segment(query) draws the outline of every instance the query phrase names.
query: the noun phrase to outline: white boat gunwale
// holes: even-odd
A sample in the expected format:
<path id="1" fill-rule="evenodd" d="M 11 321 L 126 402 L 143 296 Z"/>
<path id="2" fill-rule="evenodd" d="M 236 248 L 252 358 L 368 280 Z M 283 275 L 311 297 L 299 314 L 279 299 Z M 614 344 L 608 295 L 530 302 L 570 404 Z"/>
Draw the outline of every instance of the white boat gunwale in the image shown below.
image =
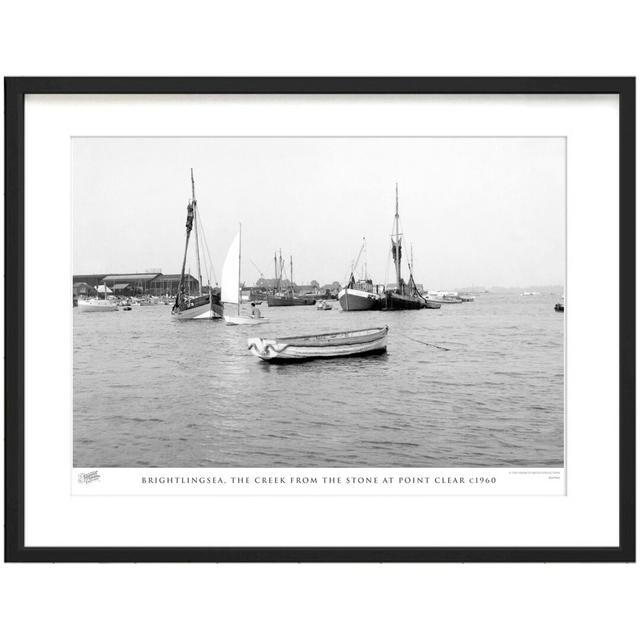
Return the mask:
<path id="1" fill-rule="evenodd" d="M 275 343 L 286 344 L 289 346 L 335 346 L 343 344 L 356 344 L 373 341 L 388 333 L 388 326 L 349 331 L 329 332 L 329 333 L 301 336 L 279 337 L 271 341 Z M 302 344 L 296 344 L 296 342 L 302 342 Z M 330 339 L 335 336 L 335 340 Z M 338 336 L 345 336 L 339 338 Z"/>
<path id="2" fill-rule="evenodd" d="M 346 287 L 339 291 L 338 295 L 338 299 L 346 295 L 356 296 L 365 298 L 375 300 L 381 299 L 382 297 L 379 293 L 358 289 Z"/>
<path id="3" fill-rule="evenodd" d="M 292 361 L 319 358 L 326 358 L 369 355 L 373 353 L 386 351 L 388 327 L 336 332 L 289 338 L 278 338 L 274 339 L 254 338 L 248 339 L 248 349 L 263 360 L 270 361 Z"/>

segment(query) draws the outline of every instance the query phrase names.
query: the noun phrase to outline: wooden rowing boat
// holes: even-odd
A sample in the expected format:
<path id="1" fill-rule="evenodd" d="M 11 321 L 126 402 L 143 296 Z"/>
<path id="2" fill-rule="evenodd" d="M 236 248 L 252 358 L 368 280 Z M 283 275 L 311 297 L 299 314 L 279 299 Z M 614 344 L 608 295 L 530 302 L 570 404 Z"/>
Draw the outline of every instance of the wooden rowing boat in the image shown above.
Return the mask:
<path id="1" fill-rule="evenodd" d="M 386 351 L 387 342 L 388 326 L 384 327 L 313 335 L 269 339 L 259 338 L 249 338 L 248 343 L 248 349 L 255 355 L 265 361 L 287 361 L 367 355 Z"/>

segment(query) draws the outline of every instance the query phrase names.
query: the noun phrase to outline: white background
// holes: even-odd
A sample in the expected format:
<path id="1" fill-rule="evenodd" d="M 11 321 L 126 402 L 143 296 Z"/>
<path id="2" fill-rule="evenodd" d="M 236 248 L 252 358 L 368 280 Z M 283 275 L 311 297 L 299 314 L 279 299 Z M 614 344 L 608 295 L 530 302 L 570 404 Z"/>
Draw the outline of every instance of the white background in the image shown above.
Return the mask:
<path id="1" fill-rule="evenodd" d="M 101 7 L 87 3 L 16 3 L 1 16 L 0 56 L 4 75 L 219 75 L 634 75 L 638 73 L 637 22 L 629 3 L 487 2 L 477 3 L 324 3 L 304 9 L 297 3 L 241 3 L 232 11 L 230 3 L 110 3 Z M 631 635 L 638 625 L 632 606 L 636 604 L 640 575 L 637 566 L 578 565 L 432 566 L 13 566 L 0 568 L 2 623 L 11 638 L 51 637 L 78 638 L 151 637 L 437 637 L 464 638 L 615 637 Z"/>
<path id="2" fill-rule="evenodd" d="M 270 546 L 615 546 L 618 541 L 618 442 L 616 426 L 618 419 L 617 354 L 618 308 L 618 113 L 616 96 L 370 96 L 29 96 L 25 108 L 25 235 L 27 239 L 24 287 L 39 294 L 25 296 L 25 542 L 27 546 Z M 514 475 L 502 493 L 484 501 L 469 495 L 448 497 L 369 495 L 332 499 L 276 496 L 260 498 L 201 496 L 195 501 L 170 495 L 82 499 L 69 495 L 72 380 L 71 305 L 56 287 L 41 287 L 44 272 L 56 283 L 70 279 L 71 137 L 75 135 L 253 135 L 260 132 L 266 135 L 486 135 L 544 135 L 567 136 L 567 250 L 566 409 L 568 488 L 566 497 L 548 496 L 544 488 L 523 490 L 530 498 L 514 497 Z M 607 291 L 608 313 L 594 313 L 593 292 Z M 123 474 L 105 470 L 104 485 L 116 494 Z M 47 331 L 43 330 L 41 309 L 47 309 Z"/>

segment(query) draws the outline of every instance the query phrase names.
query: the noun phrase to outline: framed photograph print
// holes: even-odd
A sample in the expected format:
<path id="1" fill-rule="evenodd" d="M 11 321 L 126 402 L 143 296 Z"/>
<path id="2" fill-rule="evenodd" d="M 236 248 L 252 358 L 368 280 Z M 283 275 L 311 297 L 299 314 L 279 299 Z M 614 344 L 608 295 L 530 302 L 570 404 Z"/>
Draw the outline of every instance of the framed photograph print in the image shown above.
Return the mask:
<path id="1" fill-rule="evenodd" d="M 6 561 L 216 562 L 635 561 L 635 80 L 631 78 L 342 78 L 5 78 L 5 299 Z"/>

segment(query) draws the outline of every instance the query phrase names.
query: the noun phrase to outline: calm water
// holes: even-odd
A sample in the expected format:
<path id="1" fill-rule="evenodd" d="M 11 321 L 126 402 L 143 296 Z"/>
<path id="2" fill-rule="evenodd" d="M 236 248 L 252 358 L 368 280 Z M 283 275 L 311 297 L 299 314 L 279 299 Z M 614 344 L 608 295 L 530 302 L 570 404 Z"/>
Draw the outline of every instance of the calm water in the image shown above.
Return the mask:
<path id="1" fill-rule="evenodd" d="M 563 466 L 563 356 L 564 314 L 553 312 L 557 297 L 483 294 L 472 303 L 445 305 L 439 310 L 343 313 L 333 300 L 333 310 L 320 312 L 313 307 L 261 308 L 271 323 L 256 327 L 226 327 L 222 321 L 177 321 L 171 319 L 169 306 L 136 307 L 130 312 L 95 314 L 74 311 L 74 464 L 83 467 L 121 466 L 128 467 L 384 467 Z M 390 325 L 387 355 L 311 362 L 282 366 L 264 363 L 247 351 L 246 338 L 255 335 L 270 337 L 379 326 Z M 449 347 L 448 352 L 414 342 L 410 338 Z"/>

